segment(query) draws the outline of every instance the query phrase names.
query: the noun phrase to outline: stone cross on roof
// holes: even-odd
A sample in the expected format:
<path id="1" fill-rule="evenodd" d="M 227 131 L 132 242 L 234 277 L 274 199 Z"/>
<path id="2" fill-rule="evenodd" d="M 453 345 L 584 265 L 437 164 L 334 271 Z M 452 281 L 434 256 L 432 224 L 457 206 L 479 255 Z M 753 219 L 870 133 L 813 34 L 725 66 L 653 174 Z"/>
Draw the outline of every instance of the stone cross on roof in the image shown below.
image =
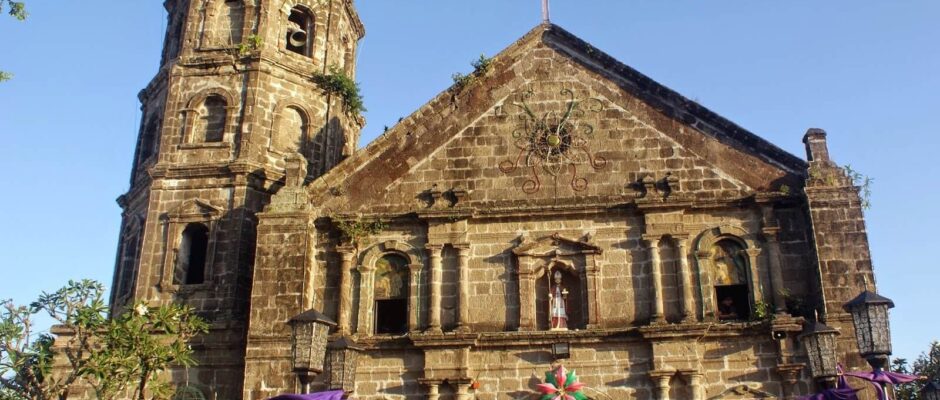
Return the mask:
<path id="1" fill-rule="evenodd" d="M 542 22 L 545 23 L 549 23 L 550 21 L 550 0 L 542 0 Z"/>

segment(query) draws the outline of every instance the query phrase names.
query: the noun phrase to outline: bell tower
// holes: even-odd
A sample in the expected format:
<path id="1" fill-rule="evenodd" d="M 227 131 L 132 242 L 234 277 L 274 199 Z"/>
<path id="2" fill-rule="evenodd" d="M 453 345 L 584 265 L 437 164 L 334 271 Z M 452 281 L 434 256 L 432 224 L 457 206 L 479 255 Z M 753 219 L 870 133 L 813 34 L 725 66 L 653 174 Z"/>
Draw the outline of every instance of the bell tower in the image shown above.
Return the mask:
<path id="1" fill-rule="evenodd" d="M 242 397 L 247 318 L 256 236 L 256 216 L 283 184 L 285 161 L 300 153 L 307 161 L 308 180 L 316 179 L 355 151 L 364 120 L 348 107 L 344 98 L 319 86 L 315 77 L 334 73 L 354 79 L 357 44 L 365 32 L 351 0 L 165 0 L 168 22 L 159 72 L 140 94 L 142 117 L 128 191 L 118 199 L 123 216 L 111 298 L 112 311 L 118 312 L 138 300 L 153 304 L 179 302 L 193 306 L 211 325 L 211 332 L 193 344 L 200 366 L 172 373 L 173 384 L 200 391 L 208 399 L 237 399 Z"/>

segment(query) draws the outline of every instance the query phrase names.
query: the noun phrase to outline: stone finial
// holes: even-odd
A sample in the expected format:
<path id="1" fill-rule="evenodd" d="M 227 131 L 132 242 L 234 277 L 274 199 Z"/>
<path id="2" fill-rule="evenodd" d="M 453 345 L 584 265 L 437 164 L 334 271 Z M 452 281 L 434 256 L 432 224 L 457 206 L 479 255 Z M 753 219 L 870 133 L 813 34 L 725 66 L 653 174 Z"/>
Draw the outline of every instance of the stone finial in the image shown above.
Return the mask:
<path id="1" fill-rule="evenodd" d="M 285 186 L 290 187 L 298 187 L 302 185 L 306 178 L 307 174 L 307 167 L 308 163 L 305 157 L 299 153 L 294 153 L 285 158 Z"/>
<path id="2" fill-rule="evenodd" d="M 817 128 L 810 128 L 804 136 L 803 141 L 806 147 L 807 157 L 808 161 L 815 161 L 827 163 L 830 162 L 829 154 L 826 137 L 827 135 L 824 130 Z"/>

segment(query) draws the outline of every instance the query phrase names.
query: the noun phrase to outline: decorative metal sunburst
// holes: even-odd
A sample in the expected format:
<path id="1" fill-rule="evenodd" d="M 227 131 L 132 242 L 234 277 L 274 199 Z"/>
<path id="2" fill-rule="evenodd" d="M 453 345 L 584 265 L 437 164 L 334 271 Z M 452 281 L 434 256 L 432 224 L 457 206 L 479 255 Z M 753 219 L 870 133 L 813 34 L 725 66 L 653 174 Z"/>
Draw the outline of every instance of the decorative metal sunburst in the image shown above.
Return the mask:
<path id="1" fill-rule="evenodd" d="M 542 185 L 541 172 L 547 174 L 557 179 L 567 173 L 571 174 L 569 184 L 574 191 L 584 191 L 588 185 L 588 180 L 579 174 L 578 167 L 582 165 L 588 165 L 595 170 L 603 169 L 608 164 L 606 159 L 592 153 L 589 144 L 594 135 L 594 127 L 582 120 L 588 112 L 597 113 L 603 110 L 603 103 L 597 99 L 576 100 L 574 92 L 569 89 L 563 89 L 559 93 L 568 98 L 566 108 L 562 113 L 550 111 L 538 116 L 526 102 L 533 96 L 534 91 L 528 90 L 520 94 L 517 101 L 507 104 L 520 109 L 518 117 L 521 123 L 512 133 L 514 146 L 520 150 L 515 159 L 502 161 L 499 165 L 500 171 L 508 175 L 520 168 L 527 169 L 530 175 L 521 188 L 526 194 L 538 193 Z"/>

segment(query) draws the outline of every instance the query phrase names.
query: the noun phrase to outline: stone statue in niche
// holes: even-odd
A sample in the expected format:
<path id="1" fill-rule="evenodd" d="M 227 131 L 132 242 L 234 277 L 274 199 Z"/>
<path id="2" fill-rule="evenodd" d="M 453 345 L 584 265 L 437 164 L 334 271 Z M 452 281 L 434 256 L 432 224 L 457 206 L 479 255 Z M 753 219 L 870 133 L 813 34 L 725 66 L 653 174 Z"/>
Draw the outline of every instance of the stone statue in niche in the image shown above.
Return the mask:
<path id="1" fill-rule="evenodd" d="M 566 306 L 567 298 L 569 293 L 568 289 L 563 287 L 562 282 L 562 275 L 561 271 L 556 270 L 553 276 L 554 280 L 554 284 L 549 294 L 550 313 L 551 319 L 550 324 L 551 330 L 568 330 L 568 318 L 566 310 Z"/>

